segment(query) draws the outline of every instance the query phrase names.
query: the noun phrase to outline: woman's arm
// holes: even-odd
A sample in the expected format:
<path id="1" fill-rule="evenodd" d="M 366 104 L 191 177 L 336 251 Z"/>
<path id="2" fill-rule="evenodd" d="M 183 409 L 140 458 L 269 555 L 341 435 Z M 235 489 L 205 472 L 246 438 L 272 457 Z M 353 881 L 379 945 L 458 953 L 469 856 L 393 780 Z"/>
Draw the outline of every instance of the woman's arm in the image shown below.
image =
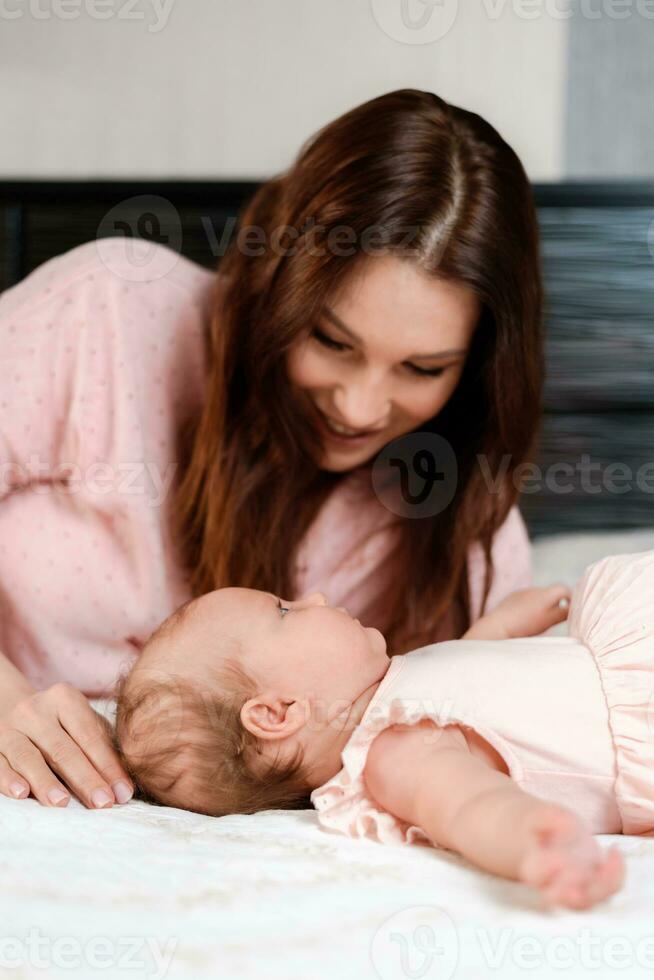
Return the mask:
<path id="1" fill-rule="evenodd" d="M 526 793 L 508 776 L 469 751 L 464 734 L 456 725 L 440 729 L 429 722 L 411 726 L 393 726 L 379 734 L 370 748 L 364 772 L 367 789 L 380 806 L 401 819 L 421 828 L 435 844 L 460 853 L 483 870 L 537 887 L 547 902 L 573 908 L 587 908 L 618 890 L 624 875 L 619 851 L 602 852 L 585 825 L 572 812 Z"/>
<path id="2" fill-rule="evenodd" d="M 27 679 L 7 657 L 0 652 L 0 719 L 24 697 L 36 692 Z"/>
<path id="3" fill-rule="evenodd" d="M 10 409 L 0 413 L 0 509 L 12 505 L 12 514 L 43 489 L 39 484 L 64 482 L 68 475 L 83 479 L 93 458 L 103 456 L 90 436 L 108 414 L 87 395 L 104 389 L 95 349 L 109 320 L 98 311 L 102 297 L 95 277 L 99 264 L 95 241 L 44 263 L 18 284 L 0 295 L 0 389 Z M 94 711 L 83 693 L 65 682 L 38 691 L 5 654 L 0 654 L 0 794 L 15 796 L 33 794 L 43 805 L 53 805 L 50 792 L 59 793 L 55 806 L 69 801 L 71 788 L 88 807 L 107 805 L 131 797 L 131 786 L 114 748 L 104 720 Z M 29 582 L 30 563 L 42 560 L 33 544 L 34 529 L 23 557 L 16 547 L 16 559 L 26 563 L 18 570 L 5 560 L 2 581 L 3 612 L 12 606 L 12 590 L 19 592 L 20 573 Z M 22 530 L 8 522 L 2 526 L 16 544 Z M 51 597 L 53 619 L 57 616 L 58 590 L 53 586 Z M 53 503 L 51 511 L 55 521 L 68 509 Z M 22 793 L 12 791 L 12 785 L 23 787 Z M 60 530 L 55 522 L 47 532 Z"/>

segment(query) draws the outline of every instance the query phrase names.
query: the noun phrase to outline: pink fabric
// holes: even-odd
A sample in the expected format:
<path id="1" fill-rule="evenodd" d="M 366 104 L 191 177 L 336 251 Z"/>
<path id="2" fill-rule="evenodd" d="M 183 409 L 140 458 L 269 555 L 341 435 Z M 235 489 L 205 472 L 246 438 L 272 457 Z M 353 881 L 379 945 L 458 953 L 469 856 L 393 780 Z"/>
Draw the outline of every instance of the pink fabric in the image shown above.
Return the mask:
<path id="1" fill-rule="evenodd" d="M 654 551 L 630 555 L 613 556 L 589 566 L 575 588 L 569 611 L 569 637 L 548 636 L 502 641 L 461 640 L 429 645 L 391 660 L 390 666 L 361 720 L 342 752 L 342 770 L 310 795 L 322 825 L 348 835 L 398 843 L 429 842 L 423 831 L 383 810 L 367 791 L 364 772 L 368 751 L 376 735 L 391 724 L 413 724 L 428 717 L 439 725 L 458 724 L 475 730 L 502 755 L 514 780 L 532 794 L 569 807 L 585 819 L 594 833 L 654 833 Z"/>
<path id="2" fill-rule="evenodd" d="M 617 763 L 616 797 L 622 818 L 624 834 L 654 833 L 654 551 L 636 553 L 612 556 L 595 563 L 588 568 L 576 588 L 569 616 L 569 632 L 588 646 L 596 661 L 607 707 Z"/>
<path id="3" fill-rule="evenodd" d="M 90 696 L 110 696 L 120 671 L 134 661 L 139 646 L 156 626 L 191 594 L 165 520 L 165 508 L 177 467 L 175 438 L 182 421 L 200 411 L 205 391 L 205 358 L 202 335 L 210 311 L 215 274 L 161 246 L 121 238 L 89 242 L 41 265 L 0 299 L 0 648 L 39 689 L 65 679 Z M 356 614 L 371 593 L 384 551 L 384 530 L 343 569 L 338 562 L 366 522 L 386 515 L 373 507 L 352 506 L 346 479 L 316 518 L 298 562 L 298 596 L 317 589 Z M 497 535 L 494 550 L 496 578 L 490 606 L 514 589 L 531 583 L 530 548 L 523 521 L 515 508 Z M 472 548 L 469 566 L 473 596 L 481 593 L 483 565 L 479 549 Z"/>

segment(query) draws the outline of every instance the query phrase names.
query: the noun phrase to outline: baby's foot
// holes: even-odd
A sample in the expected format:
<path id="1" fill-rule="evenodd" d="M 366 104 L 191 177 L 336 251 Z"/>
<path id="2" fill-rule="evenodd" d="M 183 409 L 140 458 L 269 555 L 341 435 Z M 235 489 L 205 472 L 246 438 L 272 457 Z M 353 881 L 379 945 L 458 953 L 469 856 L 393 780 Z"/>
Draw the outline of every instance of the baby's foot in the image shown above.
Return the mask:
<path id="1" fill-rule="evenodd" d="M 558 905 L 574 909 L 586 909 L 603 900 L 618 890 L 624 881 L 624 864 L 620 853 L 614 846 L 605 852 L 581 821 L 573 813 L 555 806 L 544 806 L 535 818 L 530 843 L 520 865 L 519 874 L 520 880 L 539 890 L 547 905 Z"/>

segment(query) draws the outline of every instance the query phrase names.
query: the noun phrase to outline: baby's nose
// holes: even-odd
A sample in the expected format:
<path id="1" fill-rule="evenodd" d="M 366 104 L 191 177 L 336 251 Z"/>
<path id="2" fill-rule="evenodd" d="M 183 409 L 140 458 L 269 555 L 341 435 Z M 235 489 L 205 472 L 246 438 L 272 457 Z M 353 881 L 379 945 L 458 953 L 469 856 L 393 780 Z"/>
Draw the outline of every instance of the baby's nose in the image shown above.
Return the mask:
<path id="1" fill-rule="evenodd" d="M 312 606 L 310 605 L 322 606 L 327 605 L 327 600 L 324 594 L 320 592 L 317 592 L 303 598 L 294 603 L 295 606 L 299 605 L 304 606 Z"/>

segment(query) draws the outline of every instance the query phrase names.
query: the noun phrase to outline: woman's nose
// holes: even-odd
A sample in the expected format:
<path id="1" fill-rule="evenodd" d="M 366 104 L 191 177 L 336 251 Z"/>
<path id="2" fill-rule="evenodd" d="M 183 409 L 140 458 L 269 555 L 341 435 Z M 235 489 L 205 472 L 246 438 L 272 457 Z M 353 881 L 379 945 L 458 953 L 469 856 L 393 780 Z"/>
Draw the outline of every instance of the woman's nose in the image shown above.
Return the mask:
<path id="1" fill-rule="evenodd" d="M 381 384 L 376 385 L 359 383 L 341 387 L 334 392 L 334 403 L 341 419 L 345 425 L 357 429 L 377 428 L 382 426 L 388 419 L 390 415 L 390 401 Z"/>

